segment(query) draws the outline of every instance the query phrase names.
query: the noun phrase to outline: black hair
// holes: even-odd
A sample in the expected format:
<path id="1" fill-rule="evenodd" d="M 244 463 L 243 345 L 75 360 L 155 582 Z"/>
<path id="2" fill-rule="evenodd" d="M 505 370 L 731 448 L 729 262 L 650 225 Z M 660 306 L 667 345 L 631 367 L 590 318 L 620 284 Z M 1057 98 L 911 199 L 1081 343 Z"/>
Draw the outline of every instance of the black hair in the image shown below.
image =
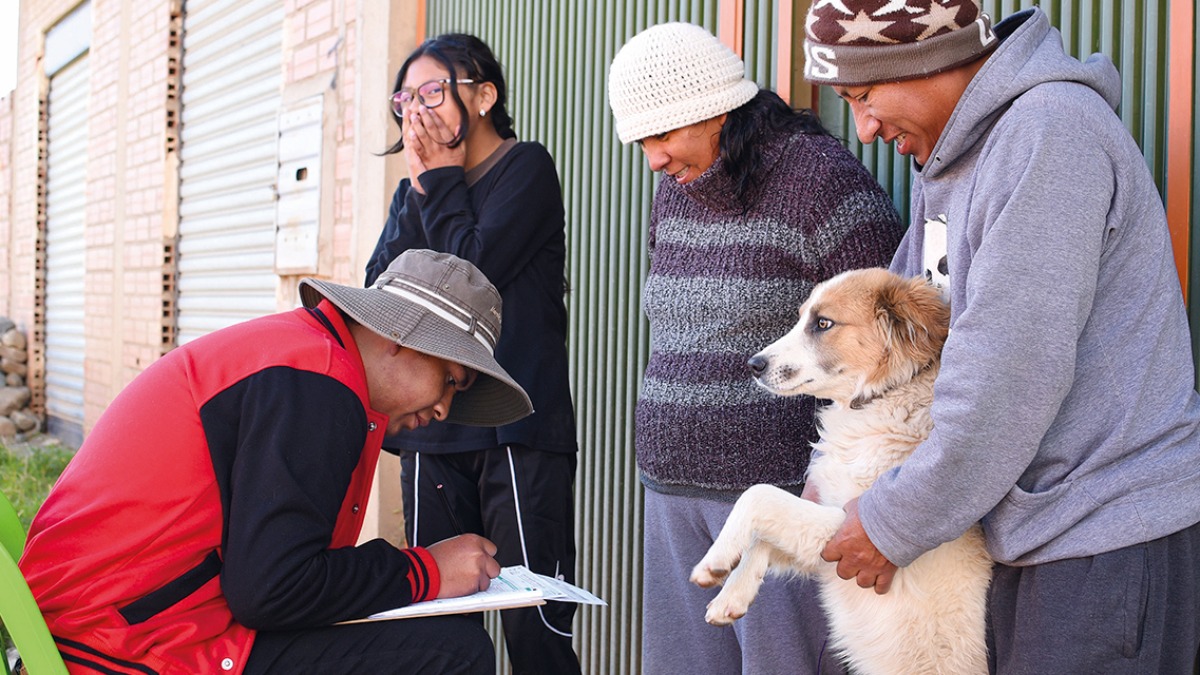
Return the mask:
<path id="1" fill-rule="evenodd" d="M 506 109 L 507 89 L 501 66 L 488 46 L 476 36 L 463 33 L 450 33 L 427 39 L 410 54 L 398 72 L 393 89 L 393 95 L 402 88 L 408 69 L 416 59 L 427 56 L 434 59 L 448 69 L 451 81 L 448 91 L 461 114 L 464 123 L 458 133 L 449 143 L 449 147 L 456 147 L 464 141 L 471 118 L 457 90 L 457 79 L 470 79 L 477 83 L 490 82 L 496 87 L 497 98 L 490 112 L 491 122 L 501 138 L 515 138 L 511 118 Z M 401 138 L 383 153 L 392 154 L 403 151 L 404 141 L 402 133 Z M 402 120 L 393 114 L 393 121 L 403 130 Z"/>
<path id="2" fill-rule="evenodd" d="M 719 154 L 725 170 L 731 177 L 744 208 L 749 208 L 750 195 L 757 193 L 754 189 L 763 160 L 762 147 L 766 140 L 781 133 L 800 133 L 827 136 L 827 132 L 811 109 L 793 109 L 776 93 L 767 89 L 761 89 L 751 100 L 728 113 L 719 138 Z"/>

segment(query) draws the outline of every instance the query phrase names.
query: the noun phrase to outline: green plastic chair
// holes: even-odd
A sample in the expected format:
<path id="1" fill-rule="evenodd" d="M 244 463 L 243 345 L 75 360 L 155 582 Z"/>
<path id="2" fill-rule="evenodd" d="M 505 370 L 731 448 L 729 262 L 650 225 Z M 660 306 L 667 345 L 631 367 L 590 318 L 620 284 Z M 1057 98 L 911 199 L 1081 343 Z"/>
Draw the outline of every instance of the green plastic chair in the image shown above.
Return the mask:
<path id="1" fill-rule="evenodd" d="M 0 552 L 0 618 L 16 646 L 28 675 L 67 675 L 67 670 L 45 621 L 17 564 L 25 545 L 26 534 L 15 510 L 7 498 L 0 494 L 0 544 L 4 550 Z M 6 655 L 0 654 L 6 673 L 11 673 Z"/>
<path id="2" fill-rule="evenodd" d="M 12 558 L 19 560 L 24 548 L 26 540 L 26 532 L 14 508 L 6 498 L 0 493 L 0 543 Z"/>

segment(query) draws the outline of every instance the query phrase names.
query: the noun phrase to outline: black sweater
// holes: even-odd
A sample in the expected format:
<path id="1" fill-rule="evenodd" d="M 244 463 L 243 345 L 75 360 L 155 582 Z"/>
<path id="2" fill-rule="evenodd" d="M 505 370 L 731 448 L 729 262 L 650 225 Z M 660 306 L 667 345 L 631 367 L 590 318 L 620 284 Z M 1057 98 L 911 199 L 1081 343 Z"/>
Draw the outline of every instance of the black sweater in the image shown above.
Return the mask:
<path id="1" fill-rule="evenodd" d="M 389 216 L 366 270 L 366 283 L 370 286 L 396 256 L 407 249 L 424 248 L 451 253 L 475 264 L 500 291 L 503 301 L 502 331 L 495 355 L 497 360 L 530 395 L 535 413 L 519 421 L 499 428 L 483 428 L 433 422 L 428 427 L 388 437 L 384 449 L 444 453 L 484 450 L 514 443 L 541 450 L 565 452 L 577 451 L 574 414 L 569 387 L 566 346 L 565 269 L 565 222 L 561 191 L 553 160 L 545 148 L 537 143 L 508 140 L 487 160 L 467 173 L 460 167 L 435 168 L 418 176 L 425 194 L 412 190 L 410 179 L 403 179 L 394 194 Z"/>

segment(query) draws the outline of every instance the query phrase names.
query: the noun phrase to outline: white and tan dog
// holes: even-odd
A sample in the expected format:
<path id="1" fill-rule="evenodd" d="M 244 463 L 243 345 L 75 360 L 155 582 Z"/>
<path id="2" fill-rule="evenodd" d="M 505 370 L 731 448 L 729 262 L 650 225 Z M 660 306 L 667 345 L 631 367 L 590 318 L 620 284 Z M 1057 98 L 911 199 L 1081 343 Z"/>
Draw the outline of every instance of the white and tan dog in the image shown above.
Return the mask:
<path id="1" fill-rule="evenodd" d="M 889 593 L 882 595 L 837 577 L 835 564 L 823 561 L 819 554 L 844 521 L 843 505 L 862 494 L 879 476 L 902 463 L 934 426 L 929 412 L 942 344 L 947 336 L 949 311 L 934 288 L 921 279 L 904 279 L 880 268 L 846 272 L 817 286 L 801 308 L 798 325 L 748 361 L 759 385 L 780 396 L 808 395 L 833 401 L 817 413 L 821 439 L 816 444 L 806 480 L 818 493 L 819 504 L 766 484 L 752 487 L 740 497 L 716 541 L 692 572 L 691 581 L 705 588 L 724 582 L 724 587 L 708 607 L 707 622 L 725 626 L 744 615 L 757 594 L 765 574 L 807 574 L 820 578 L 822 604 L 830 620 L 833 648 L 855 672 L 869 674 L 986 673 L 985 605 L 991 567 L 979 526 L 925 554 L 896 573 Z"/>

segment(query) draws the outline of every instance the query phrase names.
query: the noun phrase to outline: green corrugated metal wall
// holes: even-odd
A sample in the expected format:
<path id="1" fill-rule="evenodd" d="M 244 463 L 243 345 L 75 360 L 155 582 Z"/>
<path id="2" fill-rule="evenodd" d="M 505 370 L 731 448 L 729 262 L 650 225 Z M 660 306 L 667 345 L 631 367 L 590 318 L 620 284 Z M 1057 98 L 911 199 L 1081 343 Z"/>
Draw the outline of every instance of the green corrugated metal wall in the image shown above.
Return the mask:
<path id="1" fill-rule="evenodd" d="M 581 451 L 576 490 L 576 511 L 579 583 L 608 601 L 608 608 L 581 608 L 575 623 L 575 643 L 586 673 L 636 673 L 640 672 L 641 560 L 642 489 L 635 472 L 633 439 L 633 410 L 648 349 L 648 329 L 641 310 L 640 292 L 646 269 L 645 239 L 654 179 L 637 146 L 622 147 L 616 137 L 606 95 L 607 66 L 625 40 L 650 25 L 677 19 L 697 23 L 717 34 L 718 0 L 639 2 L 571 0 L 428 0 L 426 36 L 453 31 L 472 32 L 488 42 L 504 67 L 510 90 L 510 108 L 519 138 L 545 143 L 557 163 L 567 212 L 571 376 L 578 421 Z M 775 3 L 746 1 L 744 41 L 748 71 L 762 84 L 773 85 Z M 499 622 L 494 615 L 488 618 L 489 631 L 499 636 Z M 500 672 L 509 672 L 498 640 Z"/>
<path id="2" fill-rule="evenodd" d="M 607 609 L 581 608 L 575 624 L 575 643 L 586 673 L 636 673 L 640 671 L 641 559 L 642 494 L 634 463 L 633 409 L 648 351 L 648 330 L 641 310 L 640 291 L 646 268 L 645 237 L 654 180 L 636 146 L 621 147 L 615 135 L 604 89 L 607 65 L 621 44 L 647 26 L 671 20 L 691 21 L 718 33 L 718 0 L 499 0 L 427 0 L 427 36 L 457 30 L 474 33 L 490 44 L 505 68 L 510 90 L 510 107 L 519 137 L 544 143 L 557 161 L 567 212 L 571 374 L 581 442 L 576 514 L 580 583 L 609 601 Z M 1069 52 L 1083 56 L 1099 50 L 1111 56 L 1126 84 L 1120 115 L 1138 142 L 1159 185 L 1164 185 L 1166 139 L 1165 135 L 1167 0 L 983 0 L 984 9 L 997 19 L 1039 3 L 1062 32 Z M 909 164 L 879 142 L 865 147 L 858 142 L 844 105 L 826 89 L 820 98 L 820 115 L 877 176 L 907 219 Z M 776 87 L 777 15 L 779 1 L 744 1 L 743 50 L 749 76 L 765 86 Z M 1200 325 L 1200 275 L 1191 274 L 1192 325 Z M 498 663 L 502 672 L 509 671 L 498 639 Z M 488 627 L 498 637 L 499 621 L 490 615 Z M 1193 174 L 1193 196 L 1200 194 L 1200 179 Z M 1200 126 L 1197 122 L 1194 139 L 1200 150 Z M 1195 68 L 1200 91 L 1200 55 Z M 1200 241 L 1194 242 L 1192 259 L 1200 250 Z M 1198 209 L 1193 197 L 1193 224 Z"/>

